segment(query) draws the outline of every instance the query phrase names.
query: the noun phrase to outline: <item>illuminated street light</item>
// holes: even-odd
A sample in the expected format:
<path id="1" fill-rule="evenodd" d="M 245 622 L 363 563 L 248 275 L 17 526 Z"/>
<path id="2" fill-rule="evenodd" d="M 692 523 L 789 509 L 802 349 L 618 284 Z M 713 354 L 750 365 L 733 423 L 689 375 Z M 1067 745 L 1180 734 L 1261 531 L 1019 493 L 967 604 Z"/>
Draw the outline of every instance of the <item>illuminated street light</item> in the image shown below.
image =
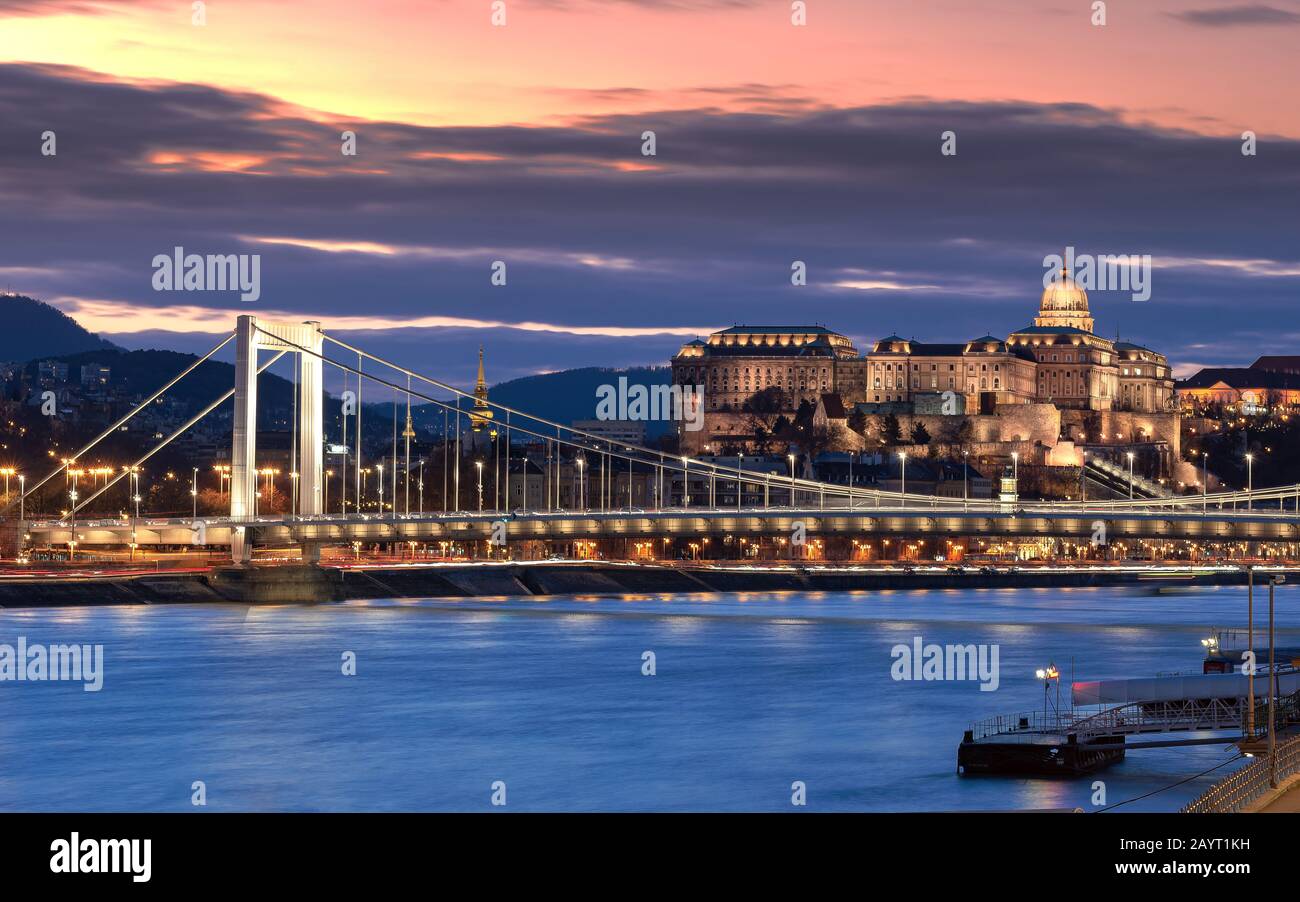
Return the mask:
<path id="1" fill-rule="evenodd" d="M 1050 663 L 1047 667 L 1036 670 L 1035 674 L 1038 679 L 1043 681 L 1044 687 L 1044 726 L 1046 726 L 1049 694 L 1051 686 L 1055 681 L 1057 692 L 1057 709 L 1059 714 L 1060 674 L 1055 665 Z"/>
<path id="2" fill-rule="evenodd" d="M 683 491 L 683 507 L 689 507 L 690 496 L 689 495 L 689 457 L 685 456 L 681 458 L 684 470 Z"/>
<path id="3" fill-rule="evenodd" d="M 423 472 L 424 460 L 420 459 L 418 467 L 418 513 L 422 515 L 424 506 L 423 499 L 424 484 L 423 479 Z"/>
<path id="4" fill-rule="evenodd" d="M 795 454 L 789 454 L 787 455 L 790 466 L 791 481 L 790 486 L 790 505 L 793 509 L 795 505 Z"/>
<path id="5" fill-rule="evenodd" d="M 586 510 L 584 477 L 585 465 L 585 458 L 580 456 L 576 460 L 576 464 L 578 468 L 578 505 L 580 510 Z"/>
<path id="6" fill-rule="evenodd" d="M 900 493 L 900 507 L 905 506 L 906 482 L 906 461 L 907 457 L 906 452 L 899 452 L 901 480 Z"/>
<path id="7" fill-rule="evenodd" d="M 963 493 L 964 509 L 968 509 L 969 504 L 968 485 L 968 464 L 969 450 L 963 450 Z"/>
<path id="8" fill-rule="evenodd" d="M 1248 510 L 1253 509 L 1253 499 L 1250 493 L 1253 493 L 1253 461 L 1254 455 L 1248 452 L 1245 456 L 1248 466 Z"/>
<path id="9" fill-rule="evenodd" d="M 743 493 L 743 482 L 742 477 L 744 456 L 742 452 L 738 456 L 737 493 L 737 511 L 739 512 L 741 508 L 741 501 Z"/>

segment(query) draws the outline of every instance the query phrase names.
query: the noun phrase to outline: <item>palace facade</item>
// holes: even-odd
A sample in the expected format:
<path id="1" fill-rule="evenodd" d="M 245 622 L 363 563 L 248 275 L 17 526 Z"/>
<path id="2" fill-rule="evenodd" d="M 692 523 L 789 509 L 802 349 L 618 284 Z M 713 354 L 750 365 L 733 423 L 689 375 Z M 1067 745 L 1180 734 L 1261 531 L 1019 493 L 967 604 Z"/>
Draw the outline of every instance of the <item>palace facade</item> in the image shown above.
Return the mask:
<path id="1" fill-rule="evenodd" d="M 1002 338 L 987 335 L 962 343 L 928 343 L 893 335 L 875 342 L 869 353 L 860 356 L 848 337 L 820 326 L 780 327 L 736 326 L 687 343 L 672 360 L 673 382 L 704 387 L 705 414 L 737 413 L 754 394 L 774 386 L 781 389 L 785 405 L 793 413 L 805 400 L 816 405 L 823 395 L 838 395 L 844 406 L 886 404 L 912 405 L 937 395 L 955 401 L 958 413 L 991 414 L 1002 405 L 1040 403 L 1064 409 L 1161 413 L 1174 411 L 1174 382 L 1167 358 L 1155 351 L 1130 342 L 1112 341 L 1096 334 L 1086 292 L 1064 268 L 1042 293 L 1033 323 Z"/>

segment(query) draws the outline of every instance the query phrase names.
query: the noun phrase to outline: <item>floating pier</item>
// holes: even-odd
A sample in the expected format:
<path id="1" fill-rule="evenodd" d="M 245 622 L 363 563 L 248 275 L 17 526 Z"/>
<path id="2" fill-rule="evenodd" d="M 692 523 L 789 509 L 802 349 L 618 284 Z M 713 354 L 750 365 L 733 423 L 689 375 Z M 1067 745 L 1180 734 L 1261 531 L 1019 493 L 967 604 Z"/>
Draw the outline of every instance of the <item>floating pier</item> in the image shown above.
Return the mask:
<path id="1" fill-rule="evenodd" d="M 1251 739 L 1247 732 L 1250 677 L 1236 672 L 1073 683 L 1071 708 L 997 717 L 971 725 L 958 748 L 958 772 L 965 775 L 998 774 L 1078 776 L 1092 772 L 1123 759 L 1128 749 L 1207 744 L 1233 744 Z M 1275 672 L 1279 724 L 1289 724 L 1300 720 L 1300 672 L 1288 664 Z M 1268 722 L 1264 707 L 1270 694 L 1268 673 L 1255 674 L 1256 728 Z M 1203 734 L 1179 738 L 1176 734 Z"/>

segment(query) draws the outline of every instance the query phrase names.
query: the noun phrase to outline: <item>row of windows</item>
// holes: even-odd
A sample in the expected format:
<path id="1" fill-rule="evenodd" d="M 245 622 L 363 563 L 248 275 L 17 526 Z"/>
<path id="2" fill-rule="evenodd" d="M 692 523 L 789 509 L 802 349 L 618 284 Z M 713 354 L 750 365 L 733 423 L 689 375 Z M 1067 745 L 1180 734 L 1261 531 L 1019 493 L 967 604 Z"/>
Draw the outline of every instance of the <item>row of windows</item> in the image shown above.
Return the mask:
<path id="1" fill-rule="evenodd" d="M 736 367 L 733 374 L 731 368 L 722 366 L 721 370 L 714 368 L 710 370 L 715 379 L 719 372 L 725 377 L 729 375 L 742 375 L 741 367 Z M 771 367 L 764 368 L 758 367 L 752 367 L 753 375 L 771 375 L 773 371 Z M 797 371 L 801 375 L 810 373 L 815 375 L 819 372 L 816 367 L 799 367 Z M 742 372 L 746 376 L 751 376 L 751 367 L 745 367 Z M 787 375 L 793 375 L 796 371 L 794 367 L 790 367 L 785 370 Z M 820 375 L 824 376 L 828 375 L 828 369 L 823 367 L 820 371 Z M 781 372 L 778 366 L 777 375 Z M 690 371 L 694 374 L 694 368 Z"/>
<path id="2" fill-rule="evenodd" d="M 911 368 L 913 372 L 919 372 L 923 370 L 923 365 L 919 364 L 913 364 Z M 883 365 L 885 371 L 893 371 L 895 366 L 889 362 Z M 907 364 L 901 363 L 897 365 L 897 371 L 902 372 L 907 370 Z M 934 372 L 938 371 L 939 365 L 931 363 L 929 371 Z M 989 367 L 988 363 L 984 363 L 979 366 L 982 371 L 987 371 Z M 971 364 L 967 366 L 967 372 L 975 372 L 975 366 Z M 955 371 L 955 364 L 947 364 L 948 371 Z M 998 364 L 992 364 L 993 371 L 1000 371 L 1000 365 Z M 880 370 L 880 364 L 872 364 L 877 372 Z"/>
<path id="3" fill-rule="evenodd" d="M 901 390 L 906 388 L 906 381 L 901 375 L 892 380 L 888 380 L 882 385 L 880 378 L 874 380 L 873 389 L 896 389 Z M 939 378 L 932 376 L 929 381 L 929 389 L 938 390 L 941 386 Z M 989 378 L 986 376 L 979 379 L 979 390 L 986 390 L 990 389 Z M 914 377 L 912 381 L 912 390 L 922 390 L 922 379 Z M 992 377 L 992 386 L 993 390 L 1001 390 L 1001 385 L 1000 377 Z M 947 389 L 956 390 L 955 377 L 949 376 L 947 380 Z M 976 392 L 976 383 L 972 380 L 968 385 L 968 392 Z M 879 396 L 875 399 L 879 401 Z"/>

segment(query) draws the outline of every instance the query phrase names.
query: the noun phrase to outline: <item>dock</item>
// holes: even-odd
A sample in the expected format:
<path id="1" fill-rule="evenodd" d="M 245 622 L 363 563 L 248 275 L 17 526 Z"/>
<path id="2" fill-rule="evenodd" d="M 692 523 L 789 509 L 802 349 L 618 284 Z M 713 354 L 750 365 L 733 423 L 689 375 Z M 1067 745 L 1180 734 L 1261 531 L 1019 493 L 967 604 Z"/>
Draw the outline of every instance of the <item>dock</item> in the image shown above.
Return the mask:
<path id="1" fill-rule="evenodd" d="M 1210 744 L 1235 744 L 1254 740 L 1267 718 L 1268 672 L 1255 674 L 1255 737 L 1248 732 L 1250 676 L 1238 673 L 1208 674 L 1073 683 L 1070 708 L 995 717 L 971 725 L 958 748 L 958 772 L 964 775 L 984 774 L 1077 776 L 1090 773 L 1123 759 L 1127 751 L 1144 748 Z M 1300 671 L 1289 665 L 1276 670 L 1278 728 L 1300 723 Z"/>

